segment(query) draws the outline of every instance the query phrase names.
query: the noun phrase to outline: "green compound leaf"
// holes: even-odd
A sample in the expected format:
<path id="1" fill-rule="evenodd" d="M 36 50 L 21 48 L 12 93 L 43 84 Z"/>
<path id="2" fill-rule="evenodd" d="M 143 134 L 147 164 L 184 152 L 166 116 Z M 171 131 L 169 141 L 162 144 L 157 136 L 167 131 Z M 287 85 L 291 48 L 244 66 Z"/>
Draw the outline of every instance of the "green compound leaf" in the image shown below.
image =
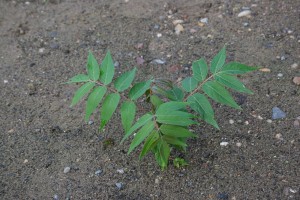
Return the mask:
<path id="1" fill-rule="evenodd" d="M 252 67 L 236 62 L 230 62 L 226 64 L 221 71 L 228 74 L 242 74 L 257 70 L 259 68 L 257 67 Z"/>
<path id="2" fill-rule="evenodd" d="M 202 57 L 202 59 L 195 61 L 192 63 L 193 76 L 196 80 L 200 81 L 204 81 L 207 76 L 208 72 L 208 67 L 206 62 Z"/>
<path id="3" fill-rule="evenodd" d="M 182 82 L 182 86 L 183 88 L 186 92 L 190 92 L 192 91 L 197 87 L 198 83 L 198 81 L 193 77 L 189 77 L 185 78 Z"/>
<path id="4" fill-rule="evenodd" d="M 216 81 L 207 81 L 203 86 L 203 91 L 211 98 L 217 102 L 220 103 L 230 106 L 237 109 L 241 109 L 240 107 L 234 100 L 230 93 L 220 84 Z"/>
<path id="5" fill-rule="evenodd" d="M 93 55 L 91 51 L 89 51 L 88 59 L 87 64 L 87 69 L 88 75 L 90 78 L 90 79 L 95 81 L 99 79 L 100 71 L 99 66 L 97 61 Z"/>
<path id="6" fill-rule="evenodd" d="M 176 87 L 175 87 L 171 90 L 165 91 L 167 92 L 167 96 L 166 96 L 169 100 L 174 101 L 183 101 L 184 97 L 184 93 L 180 88 Z"/>
<path id="7" fill-rule="evenodd" d="M 142 150 L 139 156 L 140 161 L 148 152 L 152 150 L 155 145 L 157 144 L 159 137 L 158 131 L 154 130 L 152 132 L 147 138 L 145 142 Z"/>
<path id="8" fill-rule="evenodd" d="M 88 82 L 83 85 L 76 91 L 72 100 L 71 106 L 73 106 L 79 102 L 84 96 L 86 94 L 95 86 L 95 83 L 91 82 Z"/>
<path id="9" fill-rule="evenodd" d="M 67 82 L 65 83 L 69 83 L 67 84 L 72 83 L 87 82 L 91 80 L 90 79 L 89 76 L 88 76 L 84 74 L 79 74 L 73 77 Z"/>
<path id="10" fill-rule="evenodd" d="M 135 68 L 123 74 L 115 80 L 114 85 L 118 92 L 121 92 L 125 90 L 130 87 L 131 84 L 135 76 L 136 71 L 137 69 Z"/>
<path id="11" fill-rule="evenodd" d="M 112 116 L 117 107 L 120 100 L 120 95 L 117 93 L 111 93 L 113 94 L 108 94 L 104 100 L 104 101 L 101 108 L 101 124 L 99 129 L 102 130 L 104 127 L 108 122 Z"/>
<path id="12" fill-rule="evenodd" d="M 187 101 L 191 103 L 190 106 L 194 111 L 198 113 L 203 120 L 212 125 L 216 128 L 219 129 L 219 127 L 217 123 L 214 118 L 214 112 L 212 107 L 210 103 L 207 98 L 203 95 L 199 93 L 196 93 L 188 98 Z"/>
<path id="13" fill-rule="evenodd" d="M 137 99 L 145 93 L 150 87 L 152 80 L 148 80 L 148 81 L 141 82 L 134 85 L 131 89 L 129 93 L 129 97 L 131 100 L 135 100 Z"/>
<path id="14" fill-rule="evenodd" d="M 157 162 L 160 166 L 163 171 L 167 166 L 168 164 L 168 160 L 170 155 L 170 148 L 166 141 L 165 141 L 162 139 L 160 139 L 155 149 L 155 157 Z"/>
<path id="15" fill-rule="evenodd" d="M 169 136 L 176 137 L 180 138 L 178 137 L 196 137 L 198 136 L 193 133 L 189 131 L 185 128 L 180 126 L 174 125 L 168 125 L 164 124 L 160 126 L 160 129 L 163 134 Z"/>
<path id="16" fill-rule="evenodd" d="M 225 86 L 235 90 L 239 92 L 241 92 L 249 94 L 253 94 L 253 92 L 245 87 L 243 83 L 238 79 L 234 76 L 222 73 L 220 73 L 216 75 L 215 78 L 217 81 Z"/>
<path id="17" fill-rule="evenodd" d="M 103 84 L 108 85 L 112 81 L 114 74 L 114 70 L 115 70 L 112 58 L 110 52 L 111 51 L 108 51 L 103 61 L 102 62 L 100 70 L 100 80 Z"/>
<path id="18" fill-rule="evenodd" d="M 107 90 L 108 89 L 104 86 L 99 86 L 94 89 L 89 96 L 86 105 L 86 110 L 85 121 L 88 121 L 91 115 L 96 109 L 97 107 L 100 103 Z"/>
<path id="19" fill-rule="evenodd" d="M 147 113 L 141 117 L 128 131 L 128 132 L 125 133 L 125 135 L 122 140 L 121 143 L 125 142 L 123 141 L 125 140 L 135 131 L 145 124 L 149 121 L 152 120 L 153 116 L 152 114 L 148 113 Z"/>
<path id="20" fill-rule="evenodd" d="M 176 145 L 174 146 L 179 146 L 183 148 L 186 148 L 187 146 L 186 142 L 183 141 L 179 138 L 171 136 L 166 135 L 162 135 L 164 136 L 162 137 L 164 141 L 165 141 L 169 144 Z"/>
<path id="21" fill-rule="evenodd" d="M 133 122 L 135 117 L 136 110 L 136 106 L 134 102 L 130 101 L 127 101 L 123 103 L 120 110 L 121 114 L 121 119 L 122 123 L 125 133 L 129 130 L 132 125 Z"/>
<path id="22" fill-rule="evenodd" d="M 225 45 L 220 51 L 213 59 L 211 63 L 211 66 L 210 71 L 214 74 L 220 70 L 223 66 L 225 64 L 226 54 L 226 50 Z"/>
<path id="23" fill-rule="evenodd" d="M 151 133 L 154 128 L 154 121 L 150 120 L 152 121 L 148 121 L 137 133 L 132 141 L 131 145 L 130 146 L 127 154 L 129 155 L 132 151 L 134 149 Z"/>

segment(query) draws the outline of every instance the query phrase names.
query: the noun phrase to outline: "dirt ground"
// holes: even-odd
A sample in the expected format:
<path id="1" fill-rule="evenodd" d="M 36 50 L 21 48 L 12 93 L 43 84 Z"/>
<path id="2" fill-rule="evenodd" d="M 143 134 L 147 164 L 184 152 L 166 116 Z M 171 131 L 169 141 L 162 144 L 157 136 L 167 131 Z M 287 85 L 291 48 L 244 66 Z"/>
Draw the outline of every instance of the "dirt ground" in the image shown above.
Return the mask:
<path id="1" fill-rule="evenodd" d="M 40 0 L 22 1 L 0 0 L 0 189 L 0 199 L 6 200 L 27 199 L 142 199 L 228 199 L 232 200 L 249 199 L 300 199 L 300 93 L 299 86 L 292 82 L 293 77 L 300 76 L 300 16 L 300 0 L 189 0 L 154 0 L 150 1 L 134 0 L 87 1 L 73 0 Z M 189 163 L 188 167 L 178 170 L 170 163 L 168 170 L 161 171 L 152 156 L 148 156 L 142 161 L 138 161 L 138 150 L 127 157 L 128 142 L 123 145 L 118 145 L 124 133 L 120 127 L 119 116 L 115 115 L 112 122 L 108 124 L 105 133 L 98 132 L 99 120 L 98 113 L 93 119 L 94 123 L 86 124 L 83 119 L 84 103 L 70 109 L 71 98 L 77 86 L 61 84 L 73 76 L 84 72 L 88 49 L 101 60 L 109 48 L 112 54 L 119 73 L 138 65 L 138 80 L 152 77 L 167 77 L 174 80 L 190 74 L 191 61 L 204 57 L 209 61 L 222 47 L 227 43 L 227 61 L 236 60 L 250 65 L 268 68 L 270 72 L 259 71 L 243 76 L 242 80 L 256 94 L 248 96 L 235 93 L 235 97 L 244 110 L 240 111 L 214 104 L 217 117 L 221 130 L 219 131 L 206 124 L 193 128 L 200 138 L 189 141 L 190 146 L 185 154 L 176 153 L 171 156 L 183 156 Z M 272 120 L 272 107 L 278 107 L 287 114 L 283 119 Z M 174 32 L 173 20 L 182 20 L 183 31 L 178 34 Z M 115 144 L 105 148 L 103 142 L 106 137 L 114 138 Z M 249 15 L 241 17 L 237 15 L 244 10 L 252 10 Z M 164 64 L 153 63 L 154 58 L 164 60 Z M 144 59 L 144 64 L 137 65 L 137 60 L 140 56 Z M 64 173 L 65 167 L 70 167 L 70 172 Z M 220 145 L 221 142 L 228 142 L 227 146 Z"/>

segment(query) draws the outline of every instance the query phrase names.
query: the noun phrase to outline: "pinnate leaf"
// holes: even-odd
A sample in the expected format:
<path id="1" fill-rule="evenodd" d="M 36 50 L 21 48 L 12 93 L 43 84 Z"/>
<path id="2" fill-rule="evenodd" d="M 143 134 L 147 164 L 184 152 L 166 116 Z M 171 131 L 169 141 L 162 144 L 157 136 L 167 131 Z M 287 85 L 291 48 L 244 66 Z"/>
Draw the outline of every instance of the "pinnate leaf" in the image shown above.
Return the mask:
<path id="1" fill-rule="evenodd" d="M 71 106 L 73 106 L 79 102 L 83 97 L 86 94 L 95 86 L 95 83 L 91 82 L 88 82 L 83 85 L 76 91 L 72 100 Z"/>
<path id="2" fill-rule="evenodd" d="M 141 96 L 149 89 L 151 84 L 151 80 L 149 80 L 147 81 L 141 82 L 134 85 L 131 89 L 129 93 L 129 97 L 131 100 L 135 100 L 139 98 Z"/>
<path id="3" fill-rule="evenodd" d="M 174 125 L 170 125 L 164 124 L 160 126 L 160 129 L 163 134 L 174 137 L 198 137 L 195 134 L 189 131 L 185 128 L 180 126 Z"/>
<path id="4" fill-rule="evenodd" d="M 104 100 L 104 101 L 101 108 L 101 119 L 100 130 L 104 128 L 104 127 L 108 122 L 112 116 L 117 107 L 120 100 L 120 95 L 117 93 L 110 93 L 112 94 L 108 94 Z"/>
<path id="5" fill-rule="evenodd" d="M 114 70 L 115 70 L 112 58 L 110 52 L 111 51 L 108 51 L 103 61 L 102 62 L 100 70 L 100 80 L 103 84 L 108 85 L 112 81 L 114 74 Z"/>
<path id="6" fill-rule="evenodd" d="M 90 81 L 90 80 L 89 76 L 88 76 L 84 74 L 79 74 L 73 77 L 67 82 L 65 83 L 73 83 L 86 82 Z"/>
<path id="7" fill-rule="evenodd" d="M 88 56 L 87 67 L 88 77 L 89 75 L 90 79 L 95 81 L 99 79 L 100 71 L 99 66 L 97 61 L 93 55 L 91 51 L 90 51 Z"/>
<path id="8" fill-rule="evenodd" d="M 104 86 L 99 86 L 94 89 L 89 96 L 86 105 L 86 110 L 85 121 L 88 121 L 91 115 L 95 110 L 101 101 L 107 90 L 108 89 Z"/>
<path id="9" fill-rule="evenodd" d="M 205 96 L 205 95 L 198 93 L 196 93 L 188 98 L 187 101 L 191 103 L 190 106 L 194 111 L 198 113 L 203 120 L 212 125 L 218 129 L 219 129 L 219 126 L 217 124 L 217 123 L 214 118 L 214 112 L 212 107 L 210 103 L 206 97 Z"/>
<path id="10" fill-rule="evenodd" d="M 208 67 L 206 62 L 202 57 L 202 59 L 195 61 L 192 63 L 193 76 L 196 80 L 200 81 L 204 81 L 207 76 L 208 72 Z"/>
<path id="11" fill-rule="evenodd" d="M 152 114 L 148 113 L 147 113 L 141 117 L 129 130 L 125 133 L 125 135 L 122 140 L 121 143 L 125 142 L 123 141 L 125 140 L 135 131 L 145 124 L 149 121 L 152 120 L 153 116 Z"/>
<path id="12" fill-rule="evenodd" d="M 128 153 L 129 154 L 130 154 L 132 150 L 138 146 L 152 131 L 154 128 L 154 121 L 150 120 L 152 121 L 148 121 L 137 133 L 132 141 L 132 142 L 129 148 Z"/>
<path id="13" fill-rule="evenodd" d="M 230 62 L 228 63 L 223 67 L 222 72 L 229 74 L 242 74 L 257 70 L 259 68 L 255 67 L 251 67 L 244 64 L 243 64 L 236 62 Z"/>
<path id="14" fill-rule="evenodd" d="M 215 78 L 217 81 L 225 86 L 235 90 L 239 92 L 247 93 L 249 94 L 253 94 L 253 92 L 245 87 L 243 83 L 238 79 L 234 76 L 223 73 L 220 73 L 216 75 Z"/>
<path id="15" fill-rule="evenodd" d="M 213 59 L 211 63 L 211 66 L 210 70 L 213 74 L 217 72 L 222 68 L 225 63 L 226 55 L 226 50 L 225 45 L 220 51 Z"/>
<path id="16" fill-rule="evenodd" d="M 144 145 L 142 150 L 139 156 L 139 159 L 142 159 L 149 151 L 153 149 L 153 147 L 157 144 L 159 137 L 158 131 L 154 130 L 152 132 L 147 138 Z"/>
<path id="17" fill-rule="evenodd" d="M 183 88 L 186 92 L 190 92 L 192 91 L 197 87 L 198 83 L 198 81 L 193 77 L 189 77 L 185 78 L 182 82 L 182 86 Z"/>
<path id="18" fill-rule="evenodd" d="M 220 84 L 216 81 L 207 81 L 203 86 L 203 91 L 211 98 L 217 102 L 220 103 L 230 106 L 237 109 L 241 109 L 240 107 L 234 100 L 230 93 Z"/>
<path id="19" fill-rule="evenodd" d="M 133 69 L 123 74 L 115 80 L 114 85 L 118 92 L 120 92 L 125 90 L 130 87 L 131 84 L 135 76 L 136 70 L 136 68 Z"/>
<path id="20" fill-rule="evenodd" d="M 136 110 L 136 106 L 134 102 L 130 101 L 127 101 L 123 103 L 120 110 L 121 114 L 121 119 L 123 127 L 125 131 L 125 133 L 129 130 L 132 125 L 133 122 L 135 117 Z"/>

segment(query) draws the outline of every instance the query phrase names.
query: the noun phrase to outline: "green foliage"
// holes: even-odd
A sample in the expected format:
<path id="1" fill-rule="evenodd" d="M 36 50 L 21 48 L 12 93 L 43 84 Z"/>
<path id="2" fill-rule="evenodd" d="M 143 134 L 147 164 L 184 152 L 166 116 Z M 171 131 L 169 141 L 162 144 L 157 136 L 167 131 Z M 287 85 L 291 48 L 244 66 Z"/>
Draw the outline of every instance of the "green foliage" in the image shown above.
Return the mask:
<path id="1" fill-rule="evenodd" d="M 193 76 L 184 78 L 181 83 L 173 83 L 172 81 L 163 79 L 151 79 L 136 83 L 133 81 L 137 72 L 137 67 L 122 74 L 118 77 L 114 79 L 115 71 L 112 58 L 110 52 L 108 51 L 100 66 L 91 52 L 89 52 L 87 64 L 87 74 L 79 74 L 70 79 L 67 83 L 79 83 L 84 84 L 76 91 L 72 101 L 71 106 L 76 104 L 88 94 L 86 105 L 85 120 L 88 121 L 91 115 L 100 107 L 100 130 L 102 130 L 120 105 L 121 123 L 125 133 L 121 142 L 122 144 L 127 138 L 132 138 L 128 153 L 129 154 L 143 143 L 139 157 L 141 159 L 149 153 L 153 153 L 158 164 L 163 169 L 167 168 L 170 154 L 173 149 L 186 151 L 187 143 L 189 138 L 197 138 L 197 135 L 189 130 L 189 125 L 198 124 L 201 119 L 219 130 L 211 100 L 238 109 L 242 109 L 235 101 L 228 89 L 243 93 L 252 94 L 251 90 L 247 89 L 243 83 L 236 76 L 242 74 L 256 70 L 257 68 L 234 62 L 225 64 L 226 56 L 226 50 L 224 46 L 219 53 L 213 59 L 209 68 L 207 62 L 203 58 L 193 62 L 192 65 Z M 137 101 L 140 98 L 144 98 L 151 105 L 145 113 L 137 113 L 137 107 L 141 108 Z M 183 158 L 175 158 L 173 161 L 174 166 L 178 168 L 188 165 Z"/>
<path id="2" fill-rule="evenodd" d="M 183 167 L 188 166 L 188 163 L 182 158 L 176 157 L 173 161 L 173 163 L 174 167 L 179 168 Z"/>

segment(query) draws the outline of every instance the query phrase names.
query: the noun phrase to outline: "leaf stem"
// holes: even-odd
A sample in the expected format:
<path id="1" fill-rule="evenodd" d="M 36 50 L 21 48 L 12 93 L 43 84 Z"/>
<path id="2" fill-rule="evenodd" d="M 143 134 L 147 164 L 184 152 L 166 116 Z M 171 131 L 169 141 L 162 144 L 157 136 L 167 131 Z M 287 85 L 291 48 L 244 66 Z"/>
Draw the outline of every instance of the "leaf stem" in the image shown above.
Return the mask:
<path id="1" fill-rule="evenodd" d="M 196 93 L 204 84 L 212 78 L 214 78 L 212 77 L 216 74 L 213 74 L 211 75 L 201 83 L 200 83 L 196 89 L 195 89 L 185 97 L 183 101 L 185 102 L 188 98 L 189 97 Z"/>

